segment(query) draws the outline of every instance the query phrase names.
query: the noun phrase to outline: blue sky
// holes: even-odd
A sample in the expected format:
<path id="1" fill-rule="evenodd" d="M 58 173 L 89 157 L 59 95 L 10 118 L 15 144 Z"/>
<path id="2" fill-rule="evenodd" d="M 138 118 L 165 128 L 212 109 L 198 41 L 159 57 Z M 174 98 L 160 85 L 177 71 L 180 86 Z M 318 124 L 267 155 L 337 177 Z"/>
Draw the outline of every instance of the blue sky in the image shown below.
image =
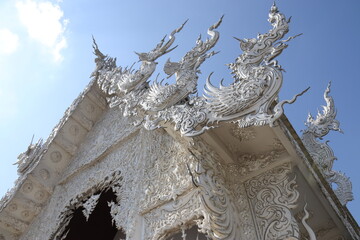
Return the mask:
<path id="1" fill-rule="evenodd" d="M 80 0 L 47 1 L 43 0 L 0 0 L 0 143 L 2 155 L 0 163 L 0 195 L 4 194 L 17 177 L 16 168 L 12 163 L 16 162 L 17 156 L 26 149 L 32 137 L 46 139 L 67 108 L 89 82 L 89 77 L 94 68 L 91 35 L 94 35 L 102 52 L 117 58 L 118 65 L 127 66 L 138 60 L 133 51 L 145 52 L 153 48 L 163 36 L 179 26 L 187 19 L 189 20 L 182 32 L 177 35 L 176 44 L 180 46 L 169 54 L 160 59 L 160 64 L 169 57 L 176 62 L 191 48 L 201 32 L 205 38 L 207 28 L 225 14 L 223 22 L 219 28 L 220 39 L 214 50 L 222 51 L 204 63 L 201 68 L 202 72 L 199 83 L 200 90 L 208 74 L 213 71 L 212 83 L 224 78 L 230 83 L 231 77 L 225 64 L 232 62 L 241 53 L 238 43 L 231 37 L 252 38 L 271 29 L 266 17 L 273 1 L 265 0 L 226 0 L 222 1 L 208 0 L 192 1 L 188 0 L 176 1 L 154 0 L 150 1 Z M 360 158 L 358 152 L 359 147 L 360 125 L 358 121 L 360 116 L 358 104 L 360 84 L 358 69 L 360 64 L 360 27 L 360 2 L 353 0 L 342 1 L 278 0 L 277 4 L 279 8 L 287 17 L 292 16 L 289 36 L 304 33 L 301 37 L 292 40 L 287 48 L 278 59 L 285 71 L 283 87 L 280 94 L 280 99 L 289 99 L 295 94 L 310 86 L 310 90 L 292 105 L 286 106 L 285 113 L 299 134 L 304 125 L 308 111 L 314 114 L 324 103 L 323 94 L 328 82 L 332 80 L 332 92 L 338 112 L 338 119 L 345 134 L 331 133 L 326 137 L 338 158 L 334 168 L 346 173 L 352 180 L 355 200 L 347 205 L 358 222 L 360 218 Z"/>

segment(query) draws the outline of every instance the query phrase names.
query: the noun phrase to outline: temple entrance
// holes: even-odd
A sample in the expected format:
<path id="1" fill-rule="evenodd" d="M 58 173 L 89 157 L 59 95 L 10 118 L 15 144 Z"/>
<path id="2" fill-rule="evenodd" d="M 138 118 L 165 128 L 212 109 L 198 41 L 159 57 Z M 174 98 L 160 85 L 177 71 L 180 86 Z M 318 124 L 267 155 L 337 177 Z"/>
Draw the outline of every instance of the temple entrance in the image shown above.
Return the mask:
<path id="1" fill-rule="evenodd" d="M 64 240 L 79 240 L 83 239 L 100 240 L 117 240 L 126 239 L 126 236 L 123 231 L 119 231 L 112 223 L 110 212 L 110 208 L 107 203 L 111 201 L 116 201 L 116 196 L 113 191 L 110 189 L 105 192 L 101 193 L 99 200 L 95 208 L 89 217 L 88 222 L 82 212 L 83 208 L 80 207 L 74 211 L 73 216 L 69 223 L 65 232 L 69 230 L 68 234 Z"/>

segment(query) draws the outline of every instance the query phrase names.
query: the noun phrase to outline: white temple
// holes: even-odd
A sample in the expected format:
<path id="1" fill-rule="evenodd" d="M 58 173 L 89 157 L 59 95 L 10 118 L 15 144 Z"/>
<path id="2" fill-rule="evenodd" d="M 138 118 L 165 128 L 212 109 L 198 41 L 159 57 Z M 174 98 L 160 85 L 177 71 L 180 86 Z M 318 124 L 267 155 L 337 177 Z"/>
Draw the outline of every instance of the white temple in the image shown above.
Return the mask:
<path id="1" fill-rule="evenodd" d="M 138 53 L 141 64 L 138 70 L 117 66 L 115 59 L 103 54 L 94 40 L 94 48 L 96 68 L 92 75 L 93 79 L 85 90 L 72 104 L 46 141 L 39 140 L 20 155 L 17 162 L 19 177 L 14 187 L 0 200 L 0 240 L 92 239 L 113 240 L 125 239 L 136 240 L 200 240 L 204 239 L 261 240 L 337 240 L 360 239 L 360 229 L 345 205 L 353 199 L 351 182 L 345 174 L 332 169 L 335 154 L 325 141 L 319 141 L 331 130 L 340 131 L 333 100 L 330 94 L 330 83 L 324 94 L 326 104 L 316 117 L 309 116 L 302 137 L 297 134 L 284 114 L 283 106 L 294 102 L 305 90 L 290 100 L 277 100 L 283 79 L 282 69 L 275 59 L 288 46 L 288 42 L 296 36 L 285 38 L 289 28 L 289 20 L 273 5 L 269 13 L 270 31 L 255 38 L 239 40 L 242 53 L 229 67 L 232 71 L 233 82 L 227 86 L 212 83 L 208 77 L 202 97 L 195 95 L 201 64 L 216 53 L 211 51 L 218 41 L 222 18 L 208 29 L 209 39 L 197 39 L 196 44 L 179 62 L 166 62 L 163 71 L 170 76 L 175 75 L 176 83 L 170 84 L 150 80 L 157 66 L 156 60 L 172 50 L 176 35 L 181 31 L 185 23 L 175 30 L 148 53 Z"/>

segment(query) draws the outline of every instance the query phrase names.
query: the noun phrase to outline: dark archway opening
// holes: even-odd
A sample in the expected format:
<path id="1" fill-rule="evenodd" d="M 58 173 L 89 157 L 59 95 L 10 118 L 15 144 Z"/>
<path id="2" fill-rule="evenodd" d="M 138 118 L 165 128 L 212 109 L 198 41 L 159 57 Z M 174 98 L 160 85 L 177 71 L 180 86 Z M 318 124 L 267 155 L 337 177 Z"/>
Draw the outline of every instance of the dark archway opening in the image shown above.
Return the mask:
<path id="1" fill-rule="evenodd" d="M 83 208 L 81 206 L 74 211 L 73 216 L 69 223 L 65 232 L 69 231 L 65 239 L 63 240 L 80 240 L 84 239 L 91 240 L 114 240 L 116 235 L 116 239 L 125 239 L 126 235 L 121 231 L 119 232 L 116 227 L 112 223 L 112 219 L 110 213 L 110 208 L 107 203 L 111 201 L 116 201 L 116 196 L 111 188 L 105 192 L 101 193 L 99 200 L 95 208 L 87 221 L 85 217 L 82 212 Z"/>

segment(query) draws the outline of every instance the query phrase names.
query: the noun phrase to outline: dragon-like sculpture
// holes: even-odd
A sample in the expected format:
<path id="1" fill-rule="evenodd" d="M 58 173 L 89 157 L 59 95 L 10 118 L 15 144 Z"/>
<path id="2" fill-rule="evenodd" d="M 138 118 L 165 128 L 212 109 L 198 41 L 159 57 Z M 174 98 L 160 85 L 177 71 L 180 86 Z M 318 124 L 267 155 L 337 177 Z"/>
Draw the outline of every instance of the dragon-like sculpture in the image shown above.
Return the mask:
<path id="1" fill-rule="evenodd" d="M 177 103 L 186 98 L 191 94 L 196 92 L 198 78 L 199 68 L 206 59 L 216 54 L 214 51 L 208 53 L 209 50 L 215 46 L 219 38 L 219 34 L 216 30 L 222 21 L 223 17 L 221 17 L 219 21 L 210 27 L 207 33 L 212 37 L 203 42 L 200 35 L 196 42 L 196 46 L 186 53 L 184 57 L 178 62 L 172 62 L 168 59 L 164 67 L 164 71 L 168 76 L 168 78 L 175 74 L 176 80 L 176 84 L 166 85 L 162 85 L 162 82 L 155 81 L 150 87 L 149 91 L 142 105 L 145 110 L 154 112 L 162 110 Z"/>
<path id="2" fill-rule="evenodd" d="M 115 60 L 102 54 L 94 41 L 94 50 L 96 57 L 97 67 L 93 75 L 97 78 L 97 82 L 102 90 L 107 94 L 110 107 L 119 106 L 123 109 L 123 116 L 132 116 L 134 124 L 142 124 L 147 130 L 153 130 L 164 126 L 166 122 L 173 123 L 175 131 L 179 131 L 182 135 L 190 137 L 200 135 L 205 131 L 216 126 L 213 122 L 228 121 L 236 121 L 240 127 L 269 124 L 271 126 L 284 113 L 283 104 L 295 102 L 297 96 L 303 94 L 306 90 L 290 100 L 285 100 L 275 104 L 283 80 L 281 68 L 274 59 L 287 47 L 286 43 L 297 36 L 282 40 L 289 29 L 288 25 L 289 21 L 278 10 L 274 3 L 269 14 L 269 21 L 273 27 L 268 33 L 259 34 L 257 38 L 240 40 L 240 46 L 244 53 L 228 66 L 232 71 L 234 82 L 228 86 L 214 87 L 210 82 L 210 75 L 207 81 L 204 91 L 206 95 L 201 97 L 192 95 L 197 91 L 197 87 L 201 65 L 204 61 L 217 53 L 211 50 L 219 40 L 219 33 L 216 29 L 220 26 L 223 17 L 208 29 L 207 33 L 210 37 L 203 42 L 200 35 L 194 47 L 178 62 L 167 61 L 164 66 L 164 72 L 170 77 L 175 74 L 175 84 L 164 84 L 156 79 L 150 86 L 148 80 L 155 70 L 157 58 L 171 51 L 170 47 L 175 39 L 174 35 L 182 29 L 185 23 L 170 34 L 170 40 L 164 44 L 164 39 L 151 52 L 138 54 L 141 64 L 140 69 L 134 72 L 132 69 L 116 67 Z"/>
<path id="3" fill-rule="evenodd" d="M 299 35 L 292 37 L 285 40 L 281 40 L 289 30 L 288 24 L 289 22 L 274 4 L 271 8 L 268 21 L 272 24 L 273 28 L 268 33 L 260 34 L 256 38 L 240 40 L 240 48 L 244 51 L 234 62 L 228 65 L 232 71 L 234 82 L 228 86 L 220 85 L 220 88 L 214 87 L 210 81 L 210 75 L 206 83 L 204 91 L 207 102 L 207 106 L 212 114 L 212 121 L 229 120 L 239 118 L 238 122 L 241 127 L 256 125 L 272 124 L 283 112 L 282 106 L 286 103 L 293 103 L 296 99 L 295 96 L 292 100 L 279 102 L 271 111 L 270 108 L 277 97 L 283 81 L 282 73 L 282 69 L 274 59 L 289 45 L 285 43 Z M 305 91 L 298 95 L 302 95 Z"/>
<path id="4" fill-rule="evenodd" d="M 141 61 L 141 65 L 139 69 L 135 71 L 133 68 L 134 64 L 129 68 L 116 67 L 116 59 L 103 55 L 94 40 L 93 49 L 94 47 L 94 54 L 97 56 L 95 60 L 96 64 L 96 69 L 92 75 L 92 76 L 96 77 L 98 84 L 102 90 L 110 96 L 109 101 L 111 105 L 118 105 L 121 101 L 122 96 L 134 90 L 140 90 L 151 76 L 156 68 L 157 62 L 155 62 L 158 58 L 176 48 L 177 47 L 170 48 L 175 40 L 175 34 L 181 31 L 187 21 L 185 21 L 181 26 L 173 31 L 169 36 L 169 40 L 165 43 L 166 35 L 155 48 L 149 52 L 145 53 L 139 53 L 135 52 L 139 57 L 139 61 Z"/>
<path id="5" fill-rule="evenodd" d="M 302 139 L 304 144 L 325 178 L 330 184 L 334 183 L 338 186 L 334 191 L 341 203 L 344 205 L 349 201 L 353 200 L 352 187 L 350 180 L 344 173 L 336 171 L 332 169 L 334 160 L 336 160 L 333 151 L 328 144 L 328 141 L 324 142 L 317 141 L 328 134 L 330 130 L 342 132 L 339 126 L 340 124 L 338 120 L 336 120 L 336 111 L 333 98 L 329 96 L 331 83 L 329 83 L 324 93 L 324 98 L 326 102 L 326 106 L 323 106 L 323 111 L 318 113 L 315 120 L 310 113 L 308 116 L 307 121 L 305 124 L 308 128 L 303 131 Z"/>

